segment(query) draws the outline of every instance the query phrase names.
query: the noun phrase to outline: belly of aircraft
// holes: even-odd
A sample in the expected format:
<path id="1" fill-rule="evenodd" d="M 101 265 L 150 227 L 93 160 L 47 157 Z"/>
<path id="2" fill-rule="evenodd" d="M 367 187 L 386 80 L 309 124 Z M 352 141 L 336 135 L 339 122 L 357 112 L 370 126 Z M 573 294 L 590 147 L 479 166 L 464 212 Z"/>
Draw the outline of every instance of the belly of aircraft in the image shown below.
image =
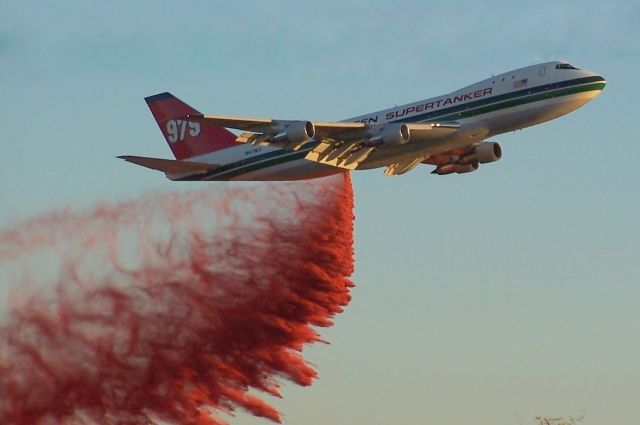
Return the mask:
<path id="1" fill-rule="evenodd" d="M 267 167 L 234 177 L 230 180 L 247 181 L 287 181 L 313 179 L 340 173 L 347 171 L 339 168 L 322 164 L 304 159 L 297 159 L 289 162 Z"/>

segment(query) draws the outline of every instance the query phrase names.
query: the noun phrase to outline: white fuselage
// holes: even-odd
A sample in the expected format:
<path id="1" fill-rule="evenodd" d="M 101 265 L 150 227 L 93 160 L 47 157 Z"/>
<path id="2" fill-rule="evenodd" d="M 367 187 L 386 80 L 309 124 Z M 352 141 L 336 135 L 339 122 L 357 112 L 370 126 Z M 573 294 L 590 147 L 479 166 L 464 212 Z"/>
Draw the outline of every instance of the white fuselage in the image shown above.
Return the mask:
<path id="1" fill-rule="evenodd" d="M 345 121 L 381 124 L 393 122 L 404 122 L 419 123 L 434 121 L 455 121 L 461 124 L 460 131 L 445 137 L 434 147 L 432 142 L 413 142 L 376 151 L 367 160 L 362 168 L 375 168 L 416 155 L 431 156 L 476 143 L 495 135 L 531 126 L 560 117 L 580 107 L 598 95 L 606 83 L 603 78 L 592 72 L 576 69 L 563 62 L 548 62 L 519 69 L 491 77 L 448 94 L 352 118 Z M 316 145 L 311 143 L 298 151 L 293 151 L 261 146 L 241 145 L 190 159 L 197 162 L 209 162 L 222 165 L 215 173 L 202 178 L 206 180 L 297 180 L 324 176 L 345 171 L 338 168 L 306 160 L 304 156 Z"/>

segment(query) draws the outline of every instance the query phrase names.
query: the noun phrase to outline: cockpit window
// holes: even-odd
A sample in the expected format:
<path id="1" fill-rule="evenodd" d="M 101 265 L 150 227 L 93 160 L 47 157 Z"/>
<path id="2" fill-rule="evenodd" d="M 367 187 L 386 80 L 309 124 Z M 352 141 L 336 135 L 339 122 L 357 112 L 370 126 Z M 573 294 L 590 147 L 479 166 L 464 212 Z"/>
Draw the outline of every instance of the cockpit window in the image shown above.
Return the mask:
<path id="1" fill-rule="evenodd" d="M 571 69 L 576 70 L 579 69 L 567 63 L 556 64 L 556 69 Z"/>

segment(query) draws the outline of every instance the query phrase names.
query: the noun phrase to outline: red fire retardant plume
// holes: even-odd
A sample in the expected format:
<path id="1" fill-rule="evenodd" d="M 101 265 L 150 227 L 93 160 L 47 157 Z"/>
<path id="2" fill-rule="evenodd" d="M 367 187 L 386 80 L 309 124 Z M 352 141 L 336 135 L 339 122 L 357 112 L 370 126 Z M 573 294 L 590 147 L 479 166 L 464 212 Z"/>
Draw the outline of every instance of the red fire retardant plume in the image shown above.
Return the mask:
<path id="1" fill-rule="evenodd" d="M 317 374 L 302 357 L 303 346 L 320 340 L 313 327 L 331 326 L 333 317 L 348 304 L 353 269 L 352 240 L 353 200 L 348 174 L 315 182 L 278 185 L 262 185 L 247 189 L 193 191 L 154 196 L 113 205 L 100 205 L 87 214 L 64 211 L 20 223 L 0 232 L 0 267 L 12 268 L 8 274 L 21 289 L 12 291 L 11 308 L 0 330 L 0 423 L 5 425 L 70 424 L 222 424 L 216 412 L 232 413 L 238 408 L 279 423 L 281 413 L 247 390 L 254 389 L 279 397 L 279 378 L 309 386 Z M 30 266 L 16 269 L 16 263 Z"/>

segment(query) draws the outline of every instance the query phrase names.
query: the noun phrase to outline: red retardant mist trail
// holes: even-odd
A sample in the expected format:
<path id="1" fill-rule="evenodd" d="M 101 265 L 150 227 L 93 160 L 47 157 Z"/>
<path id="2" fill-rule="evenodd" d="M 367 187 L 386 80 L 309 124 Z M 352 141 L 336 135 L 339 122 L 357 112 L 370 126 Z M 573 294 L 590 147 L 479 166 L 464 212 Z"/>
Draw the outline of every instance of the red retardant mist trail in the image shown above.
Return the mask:
<path id="1" fill-rule="evenodd" d="M 313 327 L 327 327 L 349 302 L 353 261 L 353 201 L 350 177 L 346 174 L 313 182 L 258 186 L 249 189 L 207 190 L 156 195 L 117 204 L 99 206 L 87 213 L 64 211 L 20 223 L 0 232 L 0 266 L 28 263 L 10 284 L 24 288 L 12 293 L 10 313 L 0 327 L 0 423 L 4 425 L 94 424 L 225 424 L 215 413 L 233 413 L 237 408 L 279 423 L 281 413 L 247 390 L 254 389 L 278 397 L 282 378 L 303 386 L 310 385 L 317 374 L 302 356 L 303 346 L 321 340 Z M 39 268 L 44 264 L 55 271 L 47 272 L 49 292 L 38 288 Z"/>

